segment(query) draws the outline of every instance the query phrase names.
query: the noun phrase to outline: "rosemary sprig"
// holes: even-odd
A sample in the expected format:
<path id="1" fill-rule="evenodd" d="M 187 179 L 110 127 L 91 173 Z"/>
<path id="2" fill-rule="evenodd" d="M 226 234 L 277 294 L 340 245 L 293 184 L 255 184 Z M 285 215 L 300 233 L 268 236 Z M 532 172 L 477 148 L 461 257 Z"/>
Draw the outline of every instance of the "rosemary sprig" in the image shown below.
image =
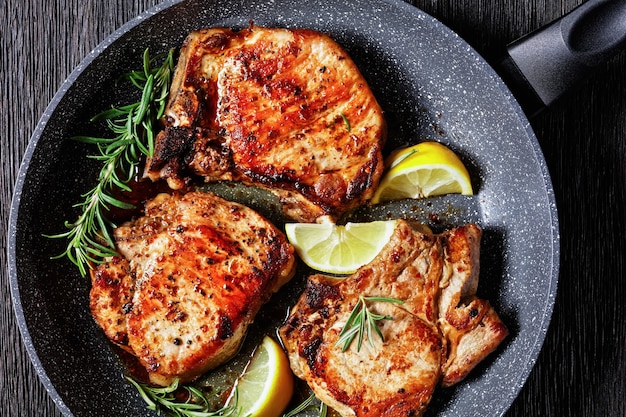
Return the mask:
<path id="1" fill-rule="evenodd" d="M 239 411 L 236 406 L 237 402 L 237 391 L 235 395 L 234 405 L 226 405 L 217 410 L 211 410 L 209 399 L 198 389 L 192 386 L 182 386 L 181 388 L 187 391 L 187 400 L 181 401 L 176 397 L 175 393 L 179 388 L 179 380 L 175 379 L 168 387 L 153 387 L 149 385 L 141 383 L 128 376 L 126 378 L 138 391 L 142 398 L 146 403 L 148 409 L 156 411 L 159 416 L 163 411 L 176 417 L 238 417 Z"/>
<path id="2" fill-rule="evenodd" d="M 358 337 L 357 342 L 357 350 L 359 352 L 364 338 L 367 338 L 371 346 L 374 347 L 374 343 L 373 339 L 374 333 L 378 335 L 380 340 L 384 342 L 384 338 L 377 322 L 383 320 L 393 320 L 392 316 L 376 314 L 370 311 L 367 305 L 367 301 L 389 302 L 396 304 L 403 304 L 404 302 L 395 298 L 383 297 L 367 297 L 360 295 L 359 300 L 352 311 L 341 332 L 335 346 L 341 346 L 344 353 L 347 350 L 355 338 Z"/>
<path id="3" fill-rule="evenodd" d="M 79 268 L 80 273 L 84 276 L 92 263 L 101 263 L 105 257 L 116 255 L 115 244 L 108 230 L 116 226 L 105 216 L 112 206 L 122 209 L 131 209 L 135 207 L 115 197 L 115 190 L 131 191 L 129 184 L 135 174 L 143 156 L 153 155 L 156 125 L 164 112 L 174 67 L 174 49 L 169 50 L 168 54 L 151 57 L 147 48 L 143 56 L 143 69 L 139 71 L 132 71 L 122 76 L 121 80 L 127 80 L 142 91 L 140 100 L 135 103 L 119 107 L 113 107 L 94 116 L 91 121 L 106 121 L 109 129 L 115 136 L 111 138 L 80 136 L 72 138 L 80 142 L 97 145 L 99 154 L 87 156 L 102 163 L 97 185 L 81 196 L 84 200 L 74 206 L 83 210 L 75 222 L 65 221 L 66 232 L 47 236 L 51 238 L 67 238 L 69 242 L 64 252 L 52 258 L 57 259 L 65 256 Z M 162 58 L 162 65 L 154 66 Z"/>

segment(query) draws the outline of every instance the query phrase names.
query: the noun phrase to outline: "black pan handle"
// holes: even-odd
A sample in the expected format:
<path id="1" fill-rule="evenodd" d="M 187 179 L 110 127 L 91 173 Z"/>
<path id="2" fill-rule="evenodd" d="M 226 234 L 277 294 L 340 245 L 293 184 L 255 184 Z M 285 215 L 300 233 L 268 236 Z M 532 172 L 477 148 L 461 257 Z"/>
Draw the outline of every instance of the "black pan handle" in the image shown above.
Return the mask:
<path id="1" fill-rule="evenodd" d="M 507 50 L 508 54 L 500 64 L 501 75 L 509 85 L 527 114 L 532 115 L 553 103 L 567 91 L 588 75 L 600 64 L 605 62 L 626 47 L 626 0 L 588 0 L 568 14 L 546 26 L 523 37 L 508 45 Z"/>

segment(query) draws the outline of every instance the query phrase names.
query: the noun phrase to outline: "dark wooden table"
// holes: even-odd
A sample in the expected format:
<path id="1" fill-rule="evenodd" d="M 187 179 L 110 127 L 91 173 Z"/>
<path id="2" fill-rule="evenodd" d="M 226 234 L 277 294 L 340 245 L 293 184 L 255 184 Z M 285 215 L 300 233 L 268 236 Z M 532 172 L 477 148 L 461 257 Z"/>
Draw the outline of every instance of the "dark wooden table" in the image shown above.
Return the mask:
<path id="1" fill-rule="evenodd" d="M 543 349 L 528 381 L 506 416 L 626 416 L 626 240 L 626 54 L 622 53 L 598 69 L 597 73 L 555 106 L 531 121 L 544 152 L 554 185 L 561 227 L 561 267 L 559 289 L 552 321 Z M 156 0 L 4 0 L 0 7 L 1 141 L 2 175 L 0 179 L 2 264 L 6 265 L 7 227 L 11 197 L 20 162 L 30 136 L 46 106 L 63 81 L 84 56 L 108 35 L 127 21 L 160 1 Z M 414 0 L 413 4 L 433 15 L 455 30 L 490 61 L 512 40 L 559 17 L 579 4 L 583 0 Z M 8 276 L 4 267 L 0 280 L 0 416 L 61 416 L 39 381 L 21 341 L 10 298 Z"/>

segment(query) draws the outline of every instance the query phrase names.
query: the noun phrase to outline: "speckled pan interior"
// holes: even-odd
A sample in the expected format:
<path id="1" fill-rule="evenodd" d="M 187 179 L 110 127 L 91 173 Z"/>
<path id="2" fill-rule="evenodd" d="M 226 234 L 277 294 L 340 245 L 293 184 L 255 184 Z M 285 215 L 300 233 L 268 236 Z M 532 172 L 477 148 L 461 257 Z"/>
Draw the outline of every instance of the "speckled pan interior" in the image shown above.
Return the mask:
<path id="1" fill-rule="evenodd" d="M 138 394 L 122 378 L 124 365 L 91 319 L 88 306 L 88 283 L 68 261 L 49 259 L 63 250 L 65 242 L 42 237 L 63 231 L 63 221 L 77 214 L 72 205 L 89 189 L 98 167 L 84 157 L 89 149 L 68 138 L 92 129 L 85 121 L 115 98 L 111 89 L 117 75 L 137 67 L 146 46 L 156 52 L 180 46 L 188 31 L 211 26 L 244 27 L 252 20 L 256 25 L 311 28 L 328 33 L 345 47 L 360 68 L 385 111 L 390 129 L 388 149 L 426 139 L 439 140 L 454 149 L 468 166 L 478 195 L 468 200 L 456 200 L 458 215 L 451 222 L 478 221 L 484 229 L 479 295 L 490 299 L 510 328 L 511 335 L 501 348 L 456 388 L 437 390 L 427 416 L 500 416 L 509 408 L 525 381 L 539 353 L 550 320 L 557 286 L 559 250 L 557 215 L 551 183 L 540 148 L 524 114 L 500 79 L 476 52 L 444 25 L 412 6 L 393 0 L 300 1 L 282 0 L 199 0 L 180 3 L 170 0 L 135 19 L 110 36 L 77 67 L 47 109 L 33 135 L 17 180 L 10 218 L 9 263 L 12 294 L 22 337 L 43 383 L 62 412 L 68 416 L 150 416 Z M 383 214 L 421 216 L 409 203 L 386 206 Z"/>

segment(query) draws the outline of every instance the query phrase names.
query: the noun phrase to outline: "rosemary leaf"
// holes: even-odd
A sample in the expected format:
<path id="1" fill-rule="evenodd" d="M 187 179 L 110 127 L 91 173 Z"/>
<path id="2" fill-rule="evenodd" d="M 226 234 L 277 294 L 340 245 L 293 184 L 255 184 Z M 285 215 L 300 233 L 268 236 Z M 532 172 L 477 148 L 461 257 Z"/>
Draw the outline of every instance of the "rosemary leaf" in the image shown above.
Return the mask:
<path id="1" fill-rule="evenodd" d="M 403 161 L 408 158 L 412 155 L 418 152 L 418 150 L 416 149 L 412 149 L 412 150 L 407 153 L 407 154 L 396 160 L 389 166 L 389 170 L 390 169 L 398 165 Z"/>
<path id="2" fill-rule="evenodd" d="M 123 209 L 130 209 L 134 208 L 134 205 L 123 202 L 113 197 L 103 193 L 102 196 L 102 202 L 104 203 L 108 203 L 113 206 Z"/>
<path id="3" fill-rule="evenodd" d="M 351 126 L 349 121 L 347 117 L 342 113 L 340 114 L 346 126 L 346 129 L 349 133 L 351 130 Z"/>
<path id="4" fill-rule="evenodd" d="M 127 115 L 129 111 L 130 111 L 136 107 L 137 103 L 132 104 L 120 107 L 113 107 L 110 109 L 101 112 L 91 118 L 90 121 L 93 122 L 108 120 L 111 120 L 123 116 Z"/>
<path id="5" fill-rule="evenodd" d="M 137 108 L 134 116 L 131 122 L 135 125 L 140 124 L 144 118 L 148 110 L 148 108 L 152 100 L 154 92 L 153 93 L 154 75 L 147 76 L 148 77 L 143 90 L 141 99 L 139 107 Z"/>
<path id="6" fill-rule="evenodd" d="M 151 74 L 150 66 L 151 68 L 151 60 L 147 48 L 144 52 L 143 57 L 143 68 L 145 76 L 149 78 Z"/>
<path id="7" fill-rule="evenodd" d="M 314 405 L 314 401 L 318 398 L 316 398 L 315 394 L 312 394 L 308 397 L 301 403 L 293 409 L 286 413 L 284 413 L 282 417 L 293 417 L 308 409 Z M 319 417 L 326 417 L 328 412 L 328 406 L 324 403 L 320 401 L 319 410 Z"/>
<path id="8" fill-rule="evenodd" d="M 308 397 L 301 403 L 293 409 L 286 413 L 284 413 L 282 417 L 293 417 L 305 410 L 311 406 L 316 397 L 314 394 L 312 394 Z"/>

